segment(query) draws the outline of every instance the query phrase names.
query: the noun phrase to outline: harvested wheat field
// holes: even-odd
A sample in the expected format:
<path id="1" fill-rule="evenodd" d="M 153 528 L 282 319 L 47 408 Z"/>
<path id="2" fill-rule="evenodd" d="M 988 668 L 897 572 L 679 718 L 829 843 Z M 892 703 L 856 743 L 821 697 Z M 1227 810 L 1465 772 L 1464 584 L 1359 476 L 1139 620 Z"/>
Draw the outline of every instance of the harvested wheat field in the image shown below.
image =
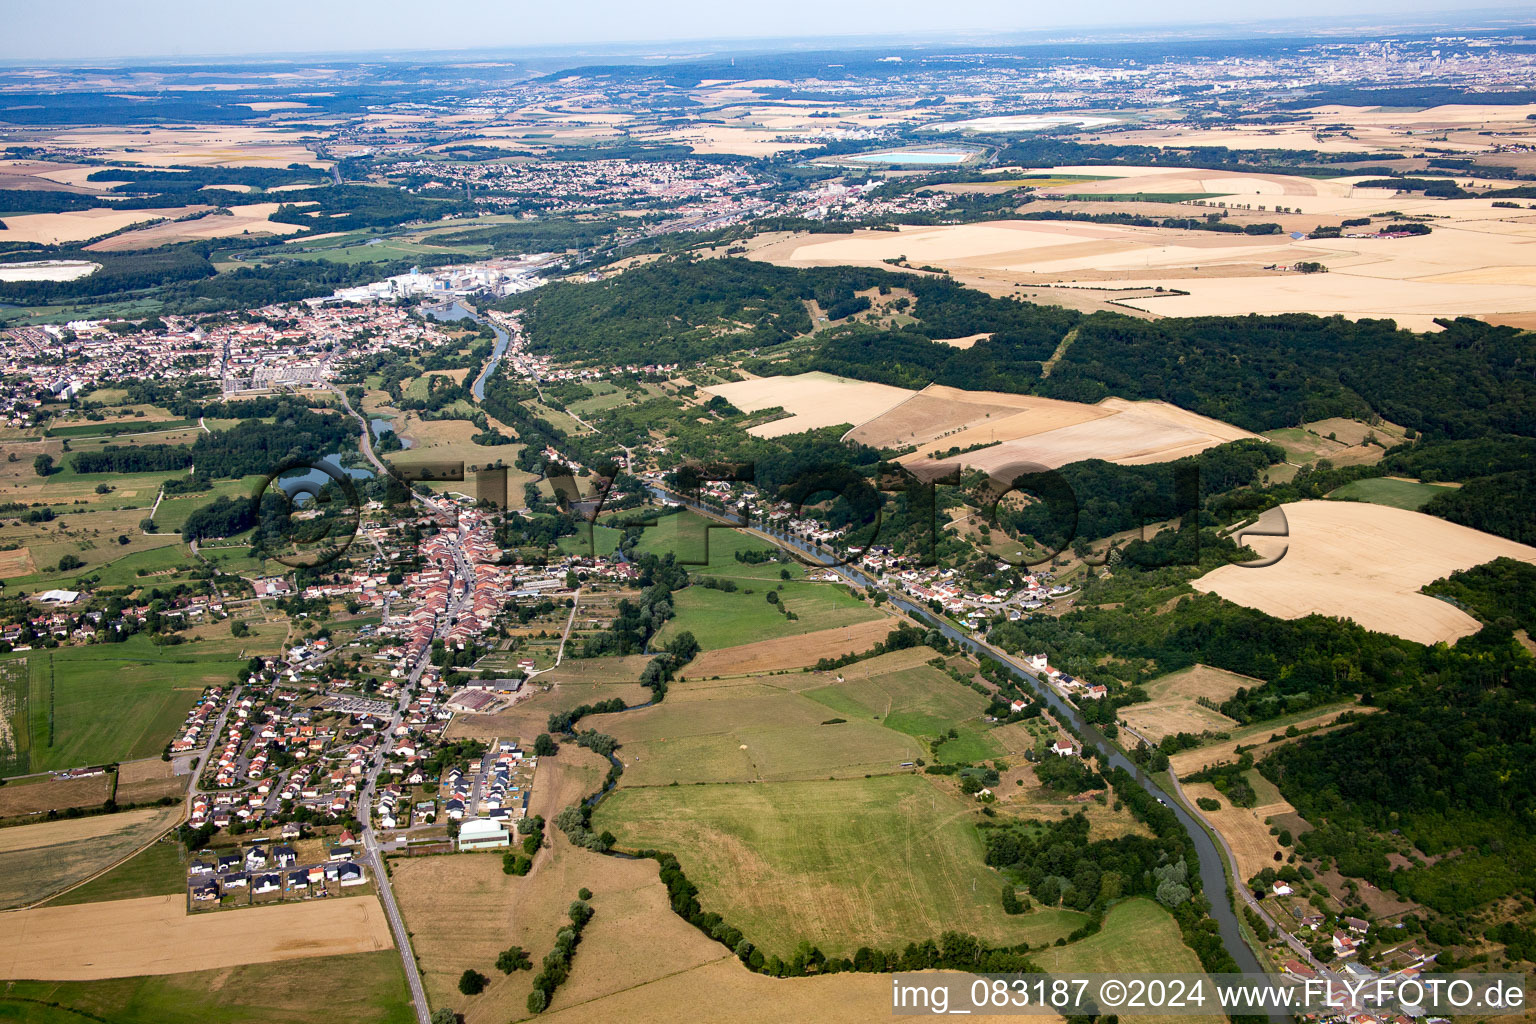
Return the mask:
<path id="1" fill-rule="evenodd" d="M 7 214 L 4 219 L 5 228 L 0 230 L 0 242 L 30 242 L 53 244 L 81 241 L 124 229 L 130 226 L 165 218 L 174 218 L 211 209 L 207 206 L 190 206 L 181 208 L 127 210 L 108 208 L 99 208 L 67 212 L 17 215 Z"/>
<path id="2" fill-rule="evenodd" d="M 1003 478 L 1015 475 L 1009 467 L 1054 467 L 1093 458 L 1129 465 L 1171 461 L 1226 442 L 1255 436 L 1239 428 L 1159 401 L 1134 402 L 1111 397 L 1093 405 L 1038 397 L 930 386 L 897 407 L 852 429 L 845 437 L 875 447 L 917 447 L 898 460 L 920 476 L 942 475 L 962 464 Z M 931 454 L 979 445 L 988 446 L 950 459 L 933 459 Z"/>
<path id="3" fill-rule="evenodd" d="M 149 248 L 184 241 L 248 234 L 290 234 L 303 230 L 305 225 L 272 221 L 267 218 L 282 205 L 274 202 L 242 205 L 230 208 L 229 214 L 211 215 L 188 221 L 176 221 L 127 232 L 88 246 L 88 251 L 114 251 Z M 312 203 L 295 204 L 303 207 Z"/>
<path id="4" fill-rule="evenodd" d="M 861 265 L 880 268 L 896 258 L 947 269 L 960 281 L 994 293 L 1018 296 L 1047 285 L 1059 290 L 1033 293 L 1032 298 L 1054 301 L 1063 289 L 1144 288 L 1141 294 L 1118 297 L 1121 305 L 1155 315 L 1179 316 L 1308 313 L 1351 317 L 1389 317 L 1414 330 L 1437 330 L 1436 317 L 1468 315 L 1508 317 L 1536 312 L 1531 280 L 1536 222 L 1527 212 L 1494 207 L 1491 198 L 1436 199 L 1359 186 L 1360 176 L 1319 179 L 1269 174 L 1234 175 L 1211 170 L 1119 167 L 1113 181 L 1084 181 L 1049 190 L 1048 207 L 1068 214 L 1116 211 L 1155 217 L 1188 217 L 1222 206 L 1239 224 L 1279 223 L 1280 231 L 1266 235 L 1046 220 L 904 227 L 898 231 L 859 231 L 842 235 L 792 235 L 756 243 L 750 257 L 785 266 Z M 1398 215 L 1433 217 L 1433 233 L 1408 239 L 1377 234 Z M 1373 226 L 1358 226 L 1335 238 L 1311 237 L 1314 227 L 1371 217 Z M 1182 202 L 1136 202 L 1137 194 L 1186 196 Z M 1319 262 L 1329 273 L 1300 273 L 1296 265 Z M 1287 213 L 1264 207 L 1273 199 L 1285 203 Z M 1388 206 L 1398 214 L 1380 217 Z"/>
<path id="5" fill-rule="evenodd" d="M 187 915 L 184 894 L 34 909 L 7 914 L 0 938 L 0 971 L 4 977 L 43 980 L 89 980 L 207 970 L 238 965 L 391 949 L 393 940 L 382 907 L 375 896 L 274 905 L 213 914 Z"/>
<path id="6" fill-rule="evenodd" d="M 1313 613 L 1351 619 L 1366 628 L 1422 643 L 1452 642 L 1481 628 L 1473 617 L 1452 605 L 1418 592 L 1426 583 L 1502 556 L 1536 564 L 1536 549 L 1413 511 L 1355 502 L 1302 501 L 1265 513 L 1260 526 L 1270 528 L 1286 523 L 1287 537 L 1248 537 L 1246 542 L 1263 557 L 1285 552 L 1279 563 L 1261 568 L 1225 565 L 1194 581 L 1193 587 L 1282 618 L 1296 619 Z"/>
<path id="7" fill-rule="evenodd" d="M 1233 719 L 1188 700 L 1175 699 L 1170 701 L 1151 701 L 1122 709 L 1121 720 L 1138 735 L 1156 743 L 1166 736 L 1181 733 L 1224 732 L 1236 724 Z"/>
<path id="8" fill-rule="evenodd" d="M 1261 686 L 1263 681 L 1203 665 L 1196 666 L 1165 675 L 1144 685 L 1151 700 L 1122 708 L 1121 719 L 1133 730 L 1154 742 L 1160 741 L 1164 736 L 1180 732 L 1192 733 L 1229 731 L 1239 725 L 1233 719 L 1199 703 L 1201 697 L 1218 704 L 1230 697 L 1240 688 Z"/>
<path id="9" fill-rule="evenodd" d="M 12 781 L 0 788 L 0 819 L 43 814 L 52 809 L 62 810 L 75 807 L 100 806 L 111 794 L 111 775 L 103 774 L 82 778 L 60 779 L 48 776 L 40 780 Z M 0 723 L 1 735 L 10 723 Z"/>
<path id="10" fill-rule="evenodd" d="M 1276 867 L 1290 851 L 1279 844 L 1277 837 L 1270 835 L 1266 819 L 1286 815 L 1299 816 L 1292 805 L 1277 794 L 1271 794 L 1275 799 L 1250 808 L 1236 807 L 1210 783 L 1184 784 L 1183 789 L 1191 804 L 1200 797 L 1215 798 L 1222 806 L 1216 811 L 1198 809 L 1197 813 L 1222 835 L 1231 849 L 1240 878 L 1246 881 L 1266 867 Z"/>
<path id="11" fill-rule="evenodd" d="M 177 776 L 173 764 L 157 757 L 120 764 L 118 773 L 116 799 L 121 803 L 149 803 L 166 796 L 181 797 L 187 792 L 190 777 L 186 775 Z"/>
<path id="12" fill-rule="evenodd" d="M 714 677 L 767 672 L 811 666 L 822 658 L 835 658 L 847 653 L 865 651 L 884 640 L 894 627 L 890 619 L 881 619 L 795 636 L 777 638 L 702 653 L 682 670 L 685 678 L 696 680 Z"/>
<path id="13" fill-rule="evenodd" d="M 746 413 L 780 406 L 790 416 L 751 428 L 748 433 L 762 437 L 774 437 L 842 423 L 857 424 L 876 417 L 913 395 L 909 390 L 816 372 L 790 376 L 766 377 L 717 385 L 700 390 L 708 394 L 721 396 Z"/>
<path id="14" fill-rule="evenodd" d="M 689 1015 L 680 1016 L 678 1007 L 698 1007 L 697 1019 L 706 1019 L 715 1024 L 817 1024 L 834 1019 L 841 1024 L 889 1024 L 891 1013 L 891 981 L 887 975 L 849 973 L 803 978 L 778 979 L 752 973 L 732 957 L 675 973 L 659 974 L 654 980 L 576 1005 L 566 1004 L 562 988 L 552 1008 L 538 1018 L 563 1024 L 617 1020 L 635 1024 L 673 1024 Z M 1057 1024 L 1061 1018 L 1046 1016 L 1017 1017 L 1005 1014 L 989 1019 L 1026 1021 L 1036 1024 Z M 581 972 L 579 953 L 572 985 Z"/>
<path id="15" fill-rule="evenodd" d="M 147 845 L 181 819 L 182 806 L 166 808 L 154 807 L 114 814 L 24 825 L 0 830 L 0 907 L 15 907 L 39 902 L 124 860 Z"/>

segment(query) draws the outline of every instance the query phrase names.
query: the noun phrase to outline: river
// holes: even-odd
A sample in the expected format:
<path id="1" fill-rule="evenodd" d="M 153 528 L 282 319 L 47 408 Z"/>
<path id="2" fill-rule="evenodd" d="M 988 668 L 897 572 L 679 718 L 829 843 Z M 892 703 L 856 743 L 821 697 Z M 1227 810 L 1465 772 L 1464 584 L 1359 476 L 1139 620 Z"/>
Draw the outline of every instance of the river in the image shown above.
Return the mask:
<path id="1" fill-rule="evenodd" d="M 480 373 L 474 381 L 471 388 L 472 394 L 476 401 L 483 401 L 486 382 L 499 364 L 510 341 L 510 335 L 498 325 L 482 318 L 473 310 L 456 301 L 444 308 L 425 308 L 426 315 L 441 321 L 452 321 L 466 318 L 478 323 L 489 325 L 495 334 L 495 342 L 491 356 Z"/>

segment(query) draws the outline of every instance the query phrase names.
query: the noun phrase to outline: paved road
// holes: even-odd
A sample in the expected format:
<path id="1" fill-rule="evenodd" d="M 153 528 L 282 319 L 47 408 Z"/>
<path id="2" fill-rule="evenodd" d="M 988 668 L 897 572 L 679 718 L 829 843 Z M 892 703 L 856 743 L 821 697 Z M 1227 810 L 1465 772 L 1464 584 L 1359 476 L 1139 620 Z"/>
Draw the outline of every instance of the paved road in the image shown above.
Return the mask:
<path id="1" fill-rule="evenodd" d="M 224 708 L 208 734 L 209 742 L 195 762 L 186 800 L 186 813 L 190 815 L 192 803 L 195 797 L 204 793 L 201 787 L 201 778 L 215 749 L 221 749 L 228 717 L 239 702 L 243 693 L 243 687 L 237 686 L 232 690 Z"/>
<path id="2" fill-rule="evenodd" d="M 401 690 L 396 709 L 384 733 L 385 741 L 372 757 L 359 796 L 358 817 L 363 822 L 362 837 L 367 861 L 374 873 L 381 902 L 385 910 L 405 972 L 419 1024 L 430 1024 L 430 1010 L 408 933 L 401 917 L 383 861 L 382 846 L 371 824 L 378 777 L 395 740 L 395 730 L 400 725 L 422 675 L 430 663 L 430 646 L 412 667 Z M 379 472 L 388 472 L 385 464 L 373 449 L 370 425 L 366 417 L 353 408 L 344 392 L 333 388 L 346 411 L 359 421 L 362 428 L 360 446 L 363 453 Z M 459 534 L 456 530 L 449 538 L 449 551 L 453 560 L 455 581 L 471 579 L 468 560 L 463 551 Z M 437 623 L 437 633 L 444 634 L 468 601 L 470 592 L 467 586 L 452 599 Z M 426 506 L 432 503 L 413 491 L 413 498 Z M 459 589 L 450 583 L 451 593 Z"/>

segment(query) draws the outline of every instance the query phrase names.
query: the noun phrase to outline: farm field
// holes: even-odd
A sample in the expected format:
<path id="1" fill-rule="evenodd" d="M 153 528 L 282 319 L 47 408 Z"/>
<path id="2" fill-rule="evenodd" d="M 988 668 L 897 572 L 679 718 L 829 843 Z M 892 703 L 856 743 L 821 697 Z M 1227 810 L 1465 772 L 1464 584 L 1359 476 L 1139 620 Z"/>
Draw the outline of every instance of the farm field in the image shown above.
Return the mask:
<path id="1" fill-rule="evenodd" d="M 794 1024 L 825 1019 L 828 1007 L 836 1007 L 839 1024 L 888 1024 L 891 1017 L 891 984 L 888 975 L 847 973 L 801 978 L 778 979 L 751 973 L 732 957 L 663 976 L 569 1008 L 560 997 L 539 1019 L 564 1024 L 585 1024 L 600 1020 L 620 1020 L 634 1024 L 677 1024 L 679 1007 L 696 1006 L 702 993 L 709 993 L 709 1019 L 715 1024 Z"/>
<path id="2" fill-rule="evenodd" d="M 224 914 L 187 915 L 184 894 L 69 906 L 47 907 L 19 911 L 10 917 L 11 928 L 0 938 L 0 971 L 8 978 L 79 981 L 162 973 L 180 973 L 241 965 L 392 949 L 393 943 L 383 910 L 375 896 L 256 907 Z"/>
<path id="3" fill-rule="evenodd" d="M 699 965 L 732 957 L 729 951 L 672 913 L 655 863 L 604 857 L 571 847 L 562 834 L 551 828 L 551 847 L 540 852 L 528 877 L 506 876 L 496 854 L 464 854 L 392 861 L 395 887 L 422 966 L 431 1003 L 464 1013 L 466 1024 L 498 1024 L 525 1016 L 531 971 L 505 976 L 491 967 L 498 953 L 512 945 L 524 946 L 537 964 L 550 949 L 568 904 L 582 887 L 592 890 L 595 915 L 585 931 L 570 979 L 560 988 L 553 1006 L 577 1005 Z M 459 994 L 456 981 L 465 968 L 478 969 L 492 980 L 485 992 L 471 999 Z M 658 944 L 665 944 L 665 958 L 654 955 Z M 647 942 L 636 943 L 635 935 L 647 935 Z"/>
<path id="4" fill-rule="evenodd" d="M 593 907 L 606 924 L 588 926 L 573 975 L 561 997 L 583 1001 L 595 991 L 606 992 L 644 983 L 687 966 L 729 956 L 729 952 L 672 914 L 654 862 L 602 857 L 571 846 L 564 834 L 550 827 L 546 847 L 538 853 L 527 877 L 507 876 L 495 852 L 391 860 L 396 893 L 423 967 L 425 983 L 434 1006 L 446 1005 L 465 1014 L 468 1024 L 495 1024 L 523 1017 L 531 974 L 523 971 L 505 977 L 491 967 L 497 953 L 515 943 L 529 950 L 536 964 L 550 948 L 570 901 L 583 886 L 594 891 Z M 573 745 L 565 745 L 559 754 L 541 760 L 531 812 L 550 817 L 600 786 L 606 761 Z M 482 995 L 467 1000 L 457 992 L 457 978 L 467 966 L 488 974 L 492 983 Z M 638 932 L 666 941 L 669 957 L 657 959 L 650 946 L 632 941 Z"/>
<path id="5" fill-rule="evenodd" d="M 146 759 L 120 763 L 117 775 L 116 799 L 119 804 L 148 803 L 169 796 L 180 798 L 186 794 L 190 777 L 186 775 L 176 775 L 173 763 L 153 757 Z"/>
<path id="6" fill-rule="evenodd" d="M 878 619 L 852 625 L 718 649 L 702 653 L 682 669 L 684 677 L 696 679 L 757 673 L 808 667 L 825 657 L 835 658 L 847 653 L 863 652 L 884 639 L 894 627 L 893 621 Z"/>
<path id="7" fill-rule="evenodd" d="M 804 695 L 851 719 L 876 719 L 886 727 L 926 743 L 945 735 L 952 728 L 960 735 L 945 740 L 936 750 L 940 762 L 975 762 L 998 756 L 1004 752 L 980 719 L 989 702 L 977 692 L 962 686 L 936 668 L 925 664 L 891 671 L 874 671 L 864 677 L 805 691 Z M 877 663 L 892 656 L 886 655 L 871 660 Z"/>
<path id="8" fill-rule="evenodd" d="M 248 965 L 184 973 L 92 981 L 10 981 L 0 993 L 0 1019 L 31 1024 L 76 1024 L 83 1020 L 105 1020 L 117 1024 L 260 1024 L 333 1024 L 340 1019 L 352 1024 L 412 1024 L 415 1019 L 398 956 L 392 950 Z"/>
<path id="9" fill-rule="evenodd" d="M 797 635 L 884 618 L 885 613 L 851 595 L 847 588 L 839 584 L 790 581 L 781 583 L 765 583 L 761 588 L 743 587 L 733 592 L 692 585 L 673 594 L 676 614 L 659 632 L 653 643 L 660 645 L 682 631 L 691 631 L 704 651 L 738 646 L 757 641 Z M 778 595 L 779 605 L 767 603 L 766 594 L 770 589 Z M 792 620 L 779 610 L 780 606 L 794 612 L 799 618 Z"/>
<path id="10" fill-rule="evenodd" d="M 734 685 L 676 684 L 661 705 L 613 716 L 592 716 L 592 727 L 613 735 L 621 744 L 619 755 L 626 765 L 622 788 L 720 782 L 747 782 L 855 776 L 892 771 L 924 754 L 922 745 L 909 737 L 864 718 L 826 725 L 837 716 L 830 708 L 803 695 L 777 688 L 767 681 L 748 680 Z"/>
<path id="11" fill-rule="evenodd" d="M 0 830 L 0 909 L 34 904 L 111 866 L 115 862 L 130 855 L 176 824 L 182 816 L 181 806 L 166 808 L 148 808 L 112 814 L 22 825 Z M 6 977 L 19 977 L 27 975 L 10 973 Z"/>
<path id="12" fill-rule="evenodd" d="M 30 672 L 24 660 L 15 659 L 0 662 L 0 777 L 29 773 L 31 762 L 31 736 L 29 714 L 29 702 L 31 689 Z M 5 816 L 7 806 L 16 807 L 20 805 L 0 794 L 0 816 Z"/>
<path id="13" fill-rule="evenodd" d="M 1154 742 L 1160 741 L 1164 736 L 1180 732 L 1192 733 L 1229 731 L 1238 725 L 1234 720 L 1197 702 L 1202 697 L 1219 704 L 1241 688 L 1261 685 L 1263 681 L 1203 665 L 1196 666 L 1160 677 L 1144 685 L 1151 700 L 1123 707 L 1120 717 L 1131 728 Z"/>
<path id="14" fill-rule="evenodd" d="M 209 216 L 187 221 L 175 221 L 125 232 L 87 247 L 87 251 L 106 252 L 149 248 L 180 242 L 243 235 L 269 234 L 274 235 L 288 235 L 304 230 L 304 225 L 272 221 L 268 218 L 283 204 L 272 202 L 233 206 L 228 215 Z"/>
<path id="15" fill-rule="evenodd" d="M 1225 838 L 1236 860 L 1239 876 L 1246 882 L 1265 867 L 1276 867 L 1291 850 L 1280 845 L 1276 836 L 1270 836 L 1266 819 L 1297 814 L 1296 809 L 1266 782 L 1262 787 L 1254 782 L 1265 783 L 1256 771 L 1246 773 L 1261 801 L 1252 808 L 1237 807 L 1210 783 L 1190 783 L 1181 785 L 1191 804 L 1202 797 L 1217 799 L 1221 806 L 1215 812 L 1198 807 L 1196 812 Z"/>
<path id="16" fill-rule="evenodd" d="M 1171 914 L 1149 899 L 1137 898 L 1119 903 L 1110 908 L 1098 933 L 1063 947 L 1054 947 L 1038 951 L 1033 956 L 1042 971 L 1067 973 L 1162 974 L 1204 974 L 1197 955 L 1183 943 L 1178 926 Z M 1166 1022 L 1206 1021 L 1215 1024 L 1225 1020 L 1225 1016 L 1157 1015 L 1123 1015 L 1124 1020 L 1147 1024 Z"/>
<path id="17" fill-rule="evenodd" d="M 159 219 L 183 217 L 195 213 L 211 210 L 210 205 L 168 208 L 119 210 L 107 207 L 57 213 L 9 214 L 4 218 L 5 229 L 0 229 L 0 242 L 29 242 L 51 244 L 81 241 Z"/>
<path id="18" fill-rule="evenodd" d="M 205 686 L 229 683 L 245 662 L 233 652 L 181 653 L 184 648 L 158 648 L 136 636 L 123 643 L 63 649 L 51 652 L 28 652 L 23 659 L 31 676 L 28 702 L 32 772 L 158 756 Z"/>
<path id="19" fill-rule="evenodd" d="M 1372 478 L 1353 481 L 1327 494 L 1328 499 L 1345 499 L 1389 506 L 1395 508 L 1416 511 L 1434 497 L 1456 488 L 1452 486 L 1391 478 Z"/>
<path id="20" fill-rule="evenodd" d="M 62 906 L 130 899 L 142 897 L 181 894 L 186 888 L 188 858 L 174 838 L 160 838 L 131 858 L 83 884 L 64 892 L 49 902 L 47 906 Z"/>
<path id="21" fill-rule="evenodd" d="M 622 846 L 659 848 L 675 852 L 689 878 L 699 886 L 703 907 L 721 913 L 762 949 L 787 956 L 803 938 L 830 954 L 849 955 L 860 945 L 898 946 L 932 937 L 964 920 L 966 929 L 992 942 L 1044 944 L 1073 930 L 1082 917 L 1074 912 L 1051 908 L 1012 918 L 1003 913 L 997 898 L 1003 879 L 983 864 L 980 840 L 970 822 L 970 805 L 918 775 L 830 781 L 644 788 L 619 787 L 598 809 L 593 826 L 614 830 Z"/>
<path id="22" fill-rule="evenodd" d="M 1365 628 L 1428 644 L 1453 641 L 1477 631 L 1479 625 L 1468 613 L 1418 591 L 1422 586 L 1452 573 L 1502 556 L 1536 564 L 1536 549 L 1416 512 L 1381 505 L 1353 502 L 1299 501 L 1265 513 L 1260 525 L 1286 523 L 1288 537 L 1250 537 L 1247 542 L 1262 556 L 1286 551 L 1279 563 L 1260 569 L 1230 565 L 1220 567 L 1193 582 L 1194 588 L 1287 619 L 1319 614 L 1349 618 Z"/>
<path id="23" fill-rule="evenodd" d="M 112 777 L 108 772 L 97 775 L 79 778 L 61 779 L 50 775 L 8 780 L 6 785 L 0 788 L 0 819 L 43 814 L 50 810 L 64 810 L 75 807 L 98 807 L 112 794 Z"/>
<path id="24" fill-rule="evenodd" d="M 1536 233 L 1536 222 L 1482 198 L 1438 199 L 1358 186 L 1359 177 L 1320 178 L 1149 167 L 1116 167 L 1114 178 L 1076 184 L 1068 191 L 1038 190 L 1032 211 L 1097 214 L 1120 211 L 1156 217 L 1196 217 L 1224 204 L 1233 224 L 1279 223 L 1280 231 L 1264 235 L 1052 220 L 982 222 L 962 225 L 904 226 L 900 230 L 781 236 L 754 244 L 750 257 L 786 266 L 859 265 L 877 267 L 904 255 L 911 264 L 947 268 L 956 280 L 1000 295 L 1054 285 L 1033 295 L 1049 302 L 1071 289 L 1143 288 L 1149 291 L 1117 299 L 1122 305 L 1164 316 L 1272 314 L 1301 312 L 1357 318 L 1386 316 L 1413 330 L 1436 330 L 1435 317 L 1474 315 L 1497 319 L 1530 314 L 1535 306 L 1525 280 L 1533 265 L 1525 250 Z M 1433 234 L 1409 238 L 1377 237 L 1379 227 L 1363 227 L 1336 238 L 1310 237 L 1313 228 L 1353 218 L 1379 218 L 1389 205 L 1395 216 L 1433 216 Z M 1289 269 L 1301 262 L 1321 262 L 1329 273 L 1301 274 Z M 1065 166 L 1050 173 L 1069 177 L 1079 169 Z M 1286 205 L 1287 213 L 1251 206 Z"/>
<path id="25" fill-rule="evenodd" d="M 932 384 L 910 400 L 879 417 L 856 426 L 846 437 L 876 447 L 916 447 L 898 460 L 920 475 L 943 475 L 960 464 L 1011 479 L 1005 468 L 1024 462 L 1053 468 L 1092 457 L 1132 465 L 1171 460 L 1196 453 L 1218 444 L 1253 436 L 1239 428 L 1160 402 L 1134 402 L 1113 398 L 1092 405 L 1037 397 L 970 391 Z M 935 453 L 980 445 L 989 446 L 944 460 L 929 457 Z"/>
<path id="26" fill-rule="evenodd" d="M 715 385 L 700 390 L 706 394 L 722 396 L 742 411 L 753 412 L 780 406 L 789 417 L 750 428 L 749 433 L 762 437 L 774 437 L 844 423 L 856 425 L 887 411 L 912 395 L 911 391 L 882 384 L 860 381 L 819 372 L 783 377 L 768 377 Z"/>

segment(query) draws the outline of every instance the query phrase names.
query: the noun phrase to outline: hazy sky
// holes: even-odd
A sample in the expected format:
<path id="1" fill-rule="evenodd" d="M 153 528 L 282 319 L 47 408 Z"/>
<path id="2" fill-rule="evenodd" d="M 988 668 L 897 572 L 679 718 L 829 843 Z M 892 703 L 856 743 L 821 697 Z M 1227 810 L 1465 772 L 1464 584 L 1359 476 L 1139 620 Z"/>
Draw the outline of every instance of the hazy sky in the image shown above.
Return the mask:
<path id="1" fill-rule="evenodd" d="M 630 43 L 669 40 L 908 35 L 935 37 L 979 33 L 983 36 L 1073 27 L 1119 29 L 1145 24 L 1168 25 L 1351 15 L 1395 15 L 1455 10 L 1454 0 L 1291 0 L 1281 5 L 1243 0 L 1099 0 L 1092 4 L 1006 0 L 758 0 L 536 0 L 264 0 L 255 4 L 221 0 L 72 0 L 64 4 L 22 0 L 0 0 L 0 61 L 83 60 L 139 56 L 177 56 L 401 50 L 516 48 L 537 46 Z M 1479 0 L 1478 7 L 1529 8 L 1529 4 L 1502 0 Z"/>

